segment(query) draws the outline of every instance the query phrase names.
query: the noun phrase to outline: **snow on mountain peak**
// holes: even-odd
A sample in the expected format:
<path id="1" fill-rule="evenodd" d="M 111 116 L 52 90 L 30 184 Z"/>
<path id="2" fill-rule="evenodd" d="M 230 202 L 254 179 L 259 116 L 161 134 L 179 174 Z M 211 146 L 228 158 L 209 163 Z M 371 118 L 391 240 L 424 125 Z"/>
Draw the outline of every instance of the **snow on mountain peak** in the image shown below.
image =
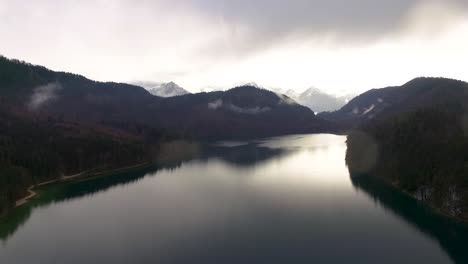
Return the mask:
<path id="1" fill-rule="evenodd" d="M 319 89 L 315 87 L 310 87 L 301 93 L 294 90 L 290 89 L 286 91 L 282 89 L 275 89 L 274 91 L 279 94 L 284 94 L 298 103 L 308 107 L 316 112 L 331 111 L 337 110 L 346 104 L 352 97 L 350 96 L 340 96 L 328 93 Z"/>
<path id="2" fill-rule="evenodd" d="M 247 83 L 243 85 L 240 86 L 250 86 L 261 89 L 263 89 L 265 88 L 259 85 L 255 82 L 251 82 Z"/>
<path id="3" fill-rule="evenodd" d="M 286 95 L 291 98 L 293 98 L 293 99 L 298 97 L 299 95 L 295 90 L 291 89 L 290 89 L 286 91 L 285 95 Z"/>
<path id="4" fill-rule="evenodd" d="M 153 82 L 138 82 L 134 84 L 137 85 L 141 86 L 146 89 L 152 94 L 156 96 L 163 97 L 170 97 L 179 96 L 187 94 L 189 94 L 189 92 L 178 85 L 174 82 L 163 83 Z"/>

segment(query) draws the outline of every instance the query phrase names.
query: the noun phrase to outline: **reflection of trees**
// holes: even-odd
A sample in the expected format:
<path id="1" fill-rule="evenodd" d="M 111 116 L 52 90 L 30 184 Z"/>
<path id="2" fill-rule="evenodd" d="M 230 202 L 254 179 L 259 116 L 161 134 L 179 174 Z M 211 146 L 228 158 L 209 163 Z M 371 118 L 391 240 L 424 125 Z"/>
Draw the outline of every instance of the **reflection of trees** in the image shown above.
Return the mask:
<path id="1" fill-rule="evenodd" d="M 415 199 L 372 177 L 359 176 L 357 177 L 351 177 L 352 184 L 358 189 L 363 191 L 385 208 L 406 221 L 410 224 L 439 242 L 441 246 L 456 263 L 468 263 L 468 226 L 463 224 L 458 223 L 442 215 L 434 213 L 432 209 L 424 205 Z"/>
<path id="2" fill-rule="evenodd" d="M 135 169 L 131 171 L 117 173 L 113 175 L 100 177 L 74 182 L 59 184 L 52 186 L 48 186 L 46 190 L 40 191 L 38 198 L 14 210 L 6 217 L 0 220 L 0 240 L 7 241 L 20 227 L 26 223 L 35 208 L 45 207 L 53 203 L 65 201 L 93 195 L 96 193 L 116 187 L 134 183 L 142 179 L 148 175 L 157 175 L 156 172 L 163 169 L 177 169 L 184 163 L 195 159 L 203 162 L 207 162 L 213 158 L 220 159 L 232 165 L 239 167 L 248 167 L 290 153 L 281 149 L 272 149 L 251 144 L 237 147 L 222 147 L 206 145 L 202 146 L 196 144 L 182 143 L 178 142 L 167 146 L 167 154 L 165 159 L 159 159 L 156 164 L 149 168 L 145 168 Z"/>
<path id="3" fill-rule="evenodd" d="M 248 167 L 256 165 L 260 163 L 266 162 L 274 158 L 282 157 L 290 154 L 291 151 L 283 149 L 277 149 L 264 147 L 260 147 L 255 144 L 249 144 L 245 145 L 232 147 L 206 146 L 203 150 L 199 158 L 206 161 L 211 158 L 217 158 L 237 167 Z"/>
<path id="4" fill-rule="evenodd" d="M 78 198 L 92 195 L 98 192 L 103 191 L 118 186 L 130 184 L 143 178 L 148 173 L 155 171 L 155 168 L 133 170 L 130 172 L 126 172 L 118 173 L 114 175 L 105 177 L 101 177 L 75 182 L 59 184 L 49 187 L 45 190 L 40 190 L 38 198 L 14 210 L 5 218 L 1 220 L 0 229 L 0 240 L 6 240 L 16 232 L 18 228 L 22 226 L 29 218 L 32 212 L 35 208 L 46 207 L 52 203 L 65 201 Z"/>

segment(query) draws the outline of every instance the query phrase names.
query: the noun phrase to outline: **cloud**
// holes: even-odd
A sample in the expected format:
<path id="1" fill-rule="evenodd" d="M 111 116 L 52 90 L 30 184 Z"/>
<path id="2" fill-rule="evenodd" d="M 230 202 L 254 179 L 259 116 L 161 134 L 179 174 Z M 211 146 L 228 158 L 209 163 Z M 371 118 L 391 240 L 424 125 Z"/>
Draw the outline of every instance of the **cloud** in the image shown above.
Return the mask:
<path id="1" fill-rule="evenodd" d="M 360 0 L 138 0 L 28 1 L 28 5 L 16 0 L 0 0 L 0 34 L 2 38 L 2 53 L 8 57 L 21 59 L 57 70 L 79 73 L 96 80 L 125 82 L 143 80 L 162 82 L 174 81 L 194 92 L 208 86 L 230 88 L 241 80 L 259 81 L 270 87 L 280 87 L 299 90 L 314 85 L 327 89 L 365 89 L 402 82 L 419 75 L 446 75 L 460 78 L 466 65 L 467 50 L 460 43 L 466 43 L 466 22 L 468 18 L 468 0 L 394 0 L 390 1 Z"/>
<path id="2" fill-rule="evenodd" d="M 57 99 L 58 98 L 57 93 L 62 88 L 61 84 L 57 82 L 53 82 L 46 85 L 40 86 L 37 87 L 33 89 L 33 93 L 31 97 L 28 105 L 31 110 L 36 110 L 40 108 L 46 104 Z"/>
<path id="3" fill-rule="evenodd" d="M 271 109 L 270 107 L 258 107 L 260 106 L 249 108 L 245 108 L 241 107 L 231 104 L 230 104 L 226 107 L 230 110 L 237 113 L 244 114 L 254 115 L 264 113 L 272 110 Z"/>
<path id="4" fill-rule="evenodd" d="M 208 104 L 208 108 L 212 110 L 217 110 L 217 109 L 222 107 L 223 105 L 223 101 L 220 99 L 217 100 L 213 102 L 209 103 Z"/>
<path id="5" fill-rule="evenodd" d="M 271 111 L 271 107 L 260 107 L 260 106 L 249 108 L 240 107 L 235 105 L 231 103 L 224 103 L 222 99 L 219 99 L 213 102 L 209 103 L 208 104 L 208 108 L 211 110 L 215 110 L 223 108 L 223 107 L 228 110 L 241 114 L 246 114 L 253 115 L 263 113 L 270 111 Z"/>
<path id="6" fill-rule="evenodd" d="M 164 68 L 155 63 L 156 70 L 163 78 L 171 78 L 173 73 L 186 72 L 183 61 L 193 55 L 211 55 L 211 59 L 216 59 L 221 55 L 235 59 L 286 41 L 300 42 L 306 39 L 314 38 L 320 41 L 333 40 L 346 46 L 351 43 L 372 41 L 390 34 L 394 34 L 406 29 L 409 23 L 416 23 L 412 17 L 417 17 L 417 23 L 430 25 L 431 29 L 435 31 L 432 20 L 442 25 L 447 19 L 447 13 L 463 13 L 466 17 L 468 13 L 468 0 L 397 0 L 387 1 L 365 0 L 254 0 L 162 0 L 156 1 L 142 0 L 138 1 L 122 0 L 108 1 L 104 0 L 88 1 L 55 1 L 49 0 L 29 4 L 26 8 L 16 1 L 6 0 L 7 4 L 0 4 L 0 15 L 3 19 L 3 24 L 11 34 L 1 34 L 10 37 L 23 38 L 27 44 L 31 31 L 49 38 L 51 43 L 66 45 L 97 49 L 101 51 L 100 57 L 109 59 L 117 53 L 127 56 L 129 49 L 138 56 L 130 62 L 136 65 L 147 57 L 156 57 L 163 60 L 170 55 L 174 63 L 165 63 Z M 426 11 L 428 6 L 437 6 L 438 13 L 433 11 L 423 17 L 419 14 Z M 48 47 L 49 43 L 39 44 Z M 184 58 L 179 61 L 173 58 Z"/>
<path id="7" fill-rule="evenodd" d="M 364 0 L 292 0 L 288 1 L 280 0 L 238 0 L 234 1 L 224 0 L 196 0 L 182 1 L 172 0 L 166 3 L 167 7 L 197 14 L 202 17 L 209 18 L 211 22 L 220 25 L 223 29 L 223 35 L 218 42 L 207 48 L 207 52 L 232 52 L 239 56 L 246 52 L 267 48 L 280 42 L 289 41 L 299 41 L 306 39 L 314 38 L 320 41 L 332 40 L 336 43 L 340 43 L 346 45 L 351 43 L 372 41 L 391 34 L 401 33 L 414 23 L 425 24 L 429 25 L 433 31 L 437 29 L 432 26 L 434 20 L 440 25 L 451 23 L 448 19 L 452 13 L 462 13 L 466 16 L 468 12 L 468 1 L 464 0 L 398 0 L 386 1 Z M 425 12 L 433 7 L 430 13 Z M 434 12 L 435 8 L 439 12 Z M 442 19 L 433 19 L 438 17 Z"/>

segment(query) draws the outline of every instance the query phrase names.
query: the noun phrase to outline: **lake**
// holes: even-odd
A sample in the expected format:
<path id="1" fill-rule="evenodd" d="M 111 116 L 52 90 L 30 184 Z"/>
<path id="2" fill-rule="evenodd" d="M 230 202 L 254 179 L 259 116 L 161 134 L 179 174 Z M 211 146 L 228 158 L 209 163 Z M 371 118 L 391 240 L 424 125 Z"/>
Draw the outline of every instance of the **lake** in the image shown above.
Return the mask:
<path id="1" fill-rule="evenodd" d="M 435 213 L 425 206 L 385 185 L 363 178 L 351 178 L 345 163 L 346 137 L 331 135 L 297 135 L 269 139 L 241 142 L 219 142 L 201 145 L 176 143 L 166 148 L 167 158 L 157 166 L 84 181 L 52 186 L 42 191 L 40 197 L 33 202 L 17 209 L 8 218 L 0 220 L 0 263 L 10 264 L 25 263 L 252 263 L 468 263 L 468 233 L 466 225 L 458 224 Z"/>

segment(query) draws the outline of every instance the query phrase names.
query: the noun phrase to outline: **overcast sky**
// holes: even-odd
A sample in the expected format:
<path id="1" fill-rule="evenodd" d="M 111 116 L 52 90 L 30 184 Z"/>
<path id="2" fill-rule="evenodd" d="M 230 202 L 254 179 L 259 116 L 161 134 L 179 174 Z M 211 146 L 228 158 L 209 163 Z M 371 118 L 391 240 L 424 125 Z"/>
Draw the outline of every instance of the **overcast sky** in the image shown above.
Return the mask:
<path id="1" fill-rule="evenodd" d="M 193 92 L 208 87 L 228 88 L 241 83 L 253 81 L 267 87 L 300 90 L 313 86 L 335 93 L 342 92 L 359 93 L 372 88 L 401 84 L 417 76 L 440 76 L 468 80 L 468 0 L 228 0 L 79 0 L 0 0 L 0 54 L 63 71 L 78 73 L 99 81 L 173 81 Z"/>

